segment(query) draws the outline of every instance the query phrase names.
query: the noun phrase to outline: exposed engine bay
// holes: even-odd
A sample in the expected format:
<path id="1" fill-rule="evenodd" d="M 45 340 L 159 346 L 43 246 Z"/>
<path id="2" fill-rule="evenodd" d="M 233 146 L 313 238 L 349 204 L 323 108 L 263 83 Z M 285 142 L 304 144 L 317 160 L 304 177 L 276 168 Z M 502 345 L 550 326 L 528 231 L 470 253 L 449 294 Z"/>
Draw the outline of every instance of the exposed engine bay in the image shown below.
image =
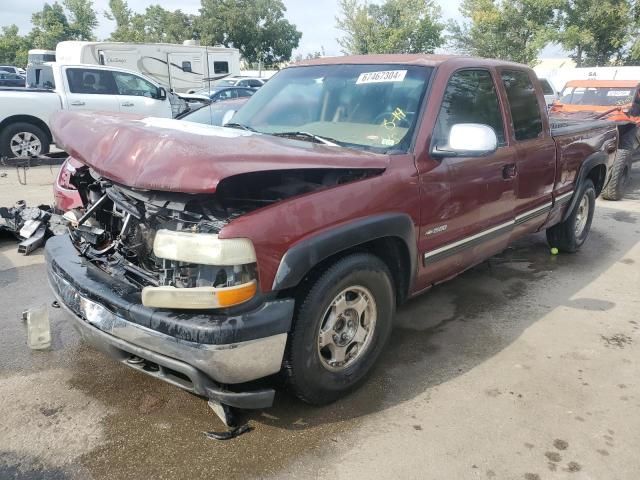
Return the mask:
<path id="1" fill-rule="evenodd" d="M 221 181 L 215 193 L 210 195 L 136 190 L 115 184 L 87 168 L 77 170 L 71 182 L 78 190 L 85 208 L 69 211 L 65 216 L 70 222 L 70 235 L 76 247 L 83 256 L 109 274 L 120 277 L 141 288 L 148 286 L 171 286 L 181 288 L 204 287 L 229 287 L 245 283 L 256 278 L 255 264 L 224 266 L 193 264 L 159 258 L 154 254 L 154 240 L 159 229 L 180 232 L 217 234 L 233 219 L 265 206 L 299 195 L 365 178 L 380 173 L 382 170 L 362 169 L 318 169 L 257 172 L 230 177 Z"/>

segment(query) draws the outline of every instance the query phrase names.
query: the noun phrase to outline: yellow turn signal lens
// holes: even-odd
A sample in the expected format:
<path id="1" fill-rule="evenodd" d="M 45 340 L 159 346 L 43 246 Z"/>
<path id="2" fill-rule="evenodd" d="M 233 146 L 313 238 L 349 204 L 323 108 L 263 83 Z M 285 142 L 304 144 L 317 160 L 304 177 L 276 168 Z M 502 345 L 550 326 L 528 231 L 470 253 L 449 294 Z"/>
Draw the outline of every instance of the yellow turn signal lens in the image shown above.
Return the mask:
<path id="1" fill-rule="evenodd" d="M 229 307 L 243 303 L 254 297 L 257 291 L 257 282 L 253 280 L 250 282 L 235 286 L 218 288 L 212 287 L 178 288 L 170 286 L 146 287 L 142 289 L 142 302 L 145 307 L 179 309 L 208 309 Z"/>

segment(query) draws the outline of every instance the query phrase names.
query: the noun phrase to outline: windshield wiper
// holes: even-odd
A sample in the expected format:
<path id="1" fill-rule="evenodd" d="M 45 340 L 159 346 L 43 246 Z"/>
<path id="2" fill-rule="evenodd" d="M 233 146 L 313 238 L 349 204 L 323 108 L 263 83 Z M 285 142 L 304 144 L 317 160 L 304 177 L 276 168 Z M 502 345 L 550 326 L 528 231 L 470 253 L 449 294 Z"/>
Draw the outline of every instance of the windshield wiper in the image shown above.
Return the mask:
<path id="1" fill-rule="evenodd" d="M 288 132 L 281 132 L 271 133 L 271 135 L 276 136 L 310 139 L 318 143 L 331 146 L 340 146 L 338 141 L 332 138 L 319 136 L 308 132 L 296 131 L 292 131 Z"/>
<path id="2" fill-rule="evenodd" d="M 259 133 L 261 133 L 251 127 L 243 124 L 237 123 L 231 122 L 233 123 L 228 123 L 224 124 L 224 127 L 232 128 L 241 129 L 248 131 Z"/>

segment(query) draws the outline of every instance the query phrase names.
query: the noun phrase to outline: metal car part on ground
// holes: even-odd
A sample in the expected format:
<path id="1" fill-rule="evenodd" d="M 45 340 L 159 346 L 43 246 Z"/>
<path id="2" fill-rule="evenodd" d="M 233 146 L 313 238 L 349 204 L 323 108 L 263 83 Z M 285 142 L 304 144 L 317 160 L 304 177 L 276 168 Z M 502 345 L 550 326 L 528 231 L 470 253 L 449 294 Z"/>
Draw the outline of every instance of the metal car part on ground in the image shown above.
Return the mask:
<path id="1" fill-rule="evenodd" d="M 27 207 L 25 202 L 21 200 L 11 207 L 0 207 L 0 232 L 5 232 L 14 235 L 20 242 L 18 246 L 18 252 L 24 255 L 28 255 L 39 247 L 43 246 L 47 238 L 53 235 L 60 235 L 66 233 L 69 221 L 62 216 L 53 213 L 52 207 L 45 205 L 40 205 L 36 207 Z"/>

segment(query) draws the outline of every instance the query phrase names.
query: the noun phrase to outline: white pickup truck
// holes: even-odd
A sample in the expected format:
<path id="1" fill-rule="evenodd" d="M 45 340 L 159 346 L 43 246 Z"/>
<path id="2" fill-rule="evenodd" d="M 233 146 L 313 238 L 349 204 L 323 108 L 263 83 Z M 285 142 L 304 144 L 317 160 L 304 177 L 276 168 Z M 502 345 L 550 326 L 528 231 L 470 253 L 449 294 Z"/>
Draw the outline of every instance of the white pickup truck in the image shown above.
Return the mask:
<path id="1" fill-rule="evenodd" d="M 187 106 L 186 102 L 144 75 L 119 68 L 93 65 L 63 65 L 55 63 L 46 63 L 39 71 L 37 82 L 38 88 L 0 88 L 0 157 L 27 157 L 47 153 L 53 140 L 49 127 L 49 118 L 55 112 L 61 110 L 89 110 L 111 112 L 124 112 L 140 114 L 147 116 L 171 118 L 186 110 Z"/>

